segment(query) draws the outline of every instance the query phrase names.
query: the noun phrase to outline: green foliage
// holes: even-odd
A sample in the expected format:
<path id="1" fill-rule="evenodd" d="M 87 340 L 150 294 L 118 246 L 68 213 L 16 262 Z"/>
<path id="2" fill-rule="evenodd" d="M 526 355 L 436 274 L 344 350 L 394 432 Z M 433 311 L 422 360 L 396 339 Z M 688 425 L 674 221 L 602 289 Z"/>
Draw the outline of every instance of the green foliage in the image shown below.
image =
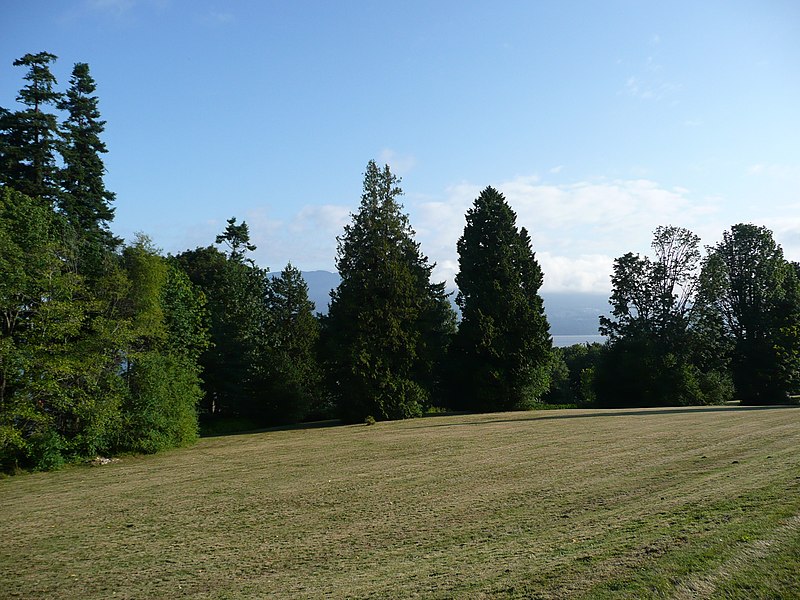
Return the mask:
<path id="1" fill-rule="evenodd" d="M 108 152 L 106 146 L 100 138 L 105 126 L 105 121 L 100 120 L 97 97 L 92 95 L 97 87 L 89 72 L 89 66 L 85 63 L 76 63 L 73 68 L 69 89 L 57 105 L 68 114 L 62 125 L 63 139 L 59 146 L 64 164 L 59 176 L 61 188 L 58 205 L 72 227 L 89 242 L 89 248 L 97 245 L 109 249 L 113 248 L 120 242 L 109 232 L 108 223 L 113 219 L 114 209 L 110 206 L 116 196 L 105 187 L 104 179 L 105 169 L 101 154 Z"/>
<path id="2" fill-rule="evenodd" d="M 27 108 L 13 112 L 6 110 L 0 111 L 0 183 L 8 185 L 29 196 L 42 199 L 52 204 L 58 196 L 56 154 L 59 131 L 56 116 L 46 110 L 57 105 L 61 95 L 53 89 L 57 81 L 50 71 L 50 64 L 57 59 L 55 55 L 45 52 L 28 54 L 13 62 L 14 66 L 28 67 L 28 71 L 24 78 L 29 83 L 20 90 L 17 100 Z"/>
<path id="3" fill-rule="evenodd" d="M 198 438 L 198 423 L 196 407 L 202 396 L 196 364 L 184 357 L 153 351 L 143 351 L 132 356 L 128 374 L 130 396 L 125 406 L 125 421 L 122 430 L 121 447 L 140 452 L 152 453 L 170 448 L 188 445 Z"/>
<path id="4" fill-rule="evenodd" d="M 121 392 L 116 375 L 116 328 L 109 319 L 108 306 L 93 296 L 82 276 L 69 270 L 65 247 L 59 240 L 60 219 L 38 200 L 5 188 L 0 196 L 0 266 L 5 275 L 0 284 L 0 311 L 4 317 L 0 347 L 0 418 L 4 432 L 4 468 L 56 465 L 56 452 L 66 459 L 91 454 L 109 445 L 110 433 L 118 423 Z"/>
<path id="5" fill-rule="evenodd" d="M 592 406 L 596 400 L 596 395 L 594 390 L 595 380 L 595 374 L 600 365 L 607 347 L 597 343 L 591 344 L 578 344 L 562 348 L 553 348 L 553 365 L 551 375 L 551 388 L 543 399 L 548 403 L 559 405 Z"/>
<path id="6" fill-rule="evenodd" d="M 796 266 L 785 260 L 780 246 L 776 244 L 769 229 L 749 224 L 737 224 L 723 234 L 723 240 L 712 248 L 703 268 L 703 301 L 708 311 L 720 321 L 730 345 L 731 366 L 737 395 L 744 403 L 759 404 L 785 401 L 787 393 L 798 391 L 797 377 L 800 370 L 800 338 L 797 333 L 800 322 L 800 283 Z"/>
<path id="7" fill-rule="evenodd" d="M 204 398 L 201 403 L 201 413 L 218 416 L 245 415 L 260 418 L 265 412 L 267 391 L 258 371 L 267 359 L 264 350 L 270 346 L 264 338 L 268 321 L 266 300 L 269 283 L 267 270 L 257 267 L 245 257 L 245 251 L 256 249 L 249 241 L 249 231 L 246 223 L 235 224 L 236 218 L 231 218 L 224 234 L 217 236 L 218 244 L 226 243 L 230 250 L 228 256 L 211 246 L 182 253 L 175 258 L 176 262 L 188 275 L 193 284 L 202 291 L 207 301 L 210 327 L 210 343 L 199 358 L 203 373 Z"/>
<path id="8" fill-rule="evenodd" d="M 54 91 L 55 80 L 48 67 L 57 57 L 45 52 L 24 57 L 13 64 L 30 68 L 18 99 L 27 108 L 16 112 L 0 109 L 0 410 L 0 468 L 9 472 L 19 468 L 48 469 L 101 452 L 129 449 L 149 451 L 187 443 L 197 436 L 196 404 L 200 393 L 197 356 L 208 347 L 206 301 L 174 264 L 168 264 L 144 235 L 120 255 L 115 252 L 118 241 L 108 230 L 113 196 L 103 184 L 104 167 L 99 155 L 105 152 L 94 84 L 86 64 L 76 63 L 66 96 Z M 55 115 L 46 110 L 53 105 L 67 113 L 61 139 Z M 56 151 L 63 161 L 63 170 L 56 167 Z"/>
<path id="9" fill-rule="evenodd" d="M 531 241 L 527 231 L 516 227 L 516 216 L 501 193 L 488 186 L 480 195 L 466 214 L 466 227 L 458 242 L 459 270 L 456 280 L 460 291 L 456 300 L 463 315 L 453 345 L 453 375 L 454 403 L 458 406 L 483 411 L 528 409 L 538 402 L 549 387 L 550 371 L 552 367 L 549 328 L 539 290 L 544 278 L 531 246 Z"/>
<path id="10" fill-rule="evenodd" d="M 131 317 L 133 339 L 126 356 L 125 371 L 128 393 L 123 409 L 124 425 L 120 433 L 119 444 L 121 448 L 144 452 L 155 452 L 171 447 L 187 445 L 198 437 L 197 406 L 202 396 L 197 358 L 208 345 L 204 295 L 192 286 L 187 275 L 160 255 L 148 238 L 140 235 L 134 245 L 125 249 L 124 258 L 131 284 L 128 300 Z"/>
<path id="11" fill-rule="evenodd" d="M 324 349 L 329 384 L 344 419 L 359 423 L 368 414 L 380 420 L 414 417 L 422 414 L 438 379 L 447 336 L 453 319 L 442 284 L 430 284 L 432 266 L 420 251 L 407 217 L 397 199 L 402 193 L 398 179 L 387 166 L 381 171 L 373 160 L 367 166 L 360 206 L 338 239 L 337 266 L 341 279 L 339 287 L 332 292 L 329 313 L 324 319 Z"/>
<path id="12" fill-rule="evenodd" d="M 668 226 L 656 228 L 652 245 L 655 255 L 654 259 L 630 253 L 616 259 L 612 278 L 611 317 L 601 317 L 601 333 L 609 336 L 609 346 L 593 376 L 600 406 L 654 406 L 708 404 L 721 402 L 730 398 L 732 390 L 723 351 L 724 344 L 719 322 L 698 299 L 700 253 L 698 236 L 683 228 Z"/>
<path id="13" fill-rule="evenodd" d="M 319 338 L 319 321 L 313 316 L 314 304 L 308 298 L 308 288 L 299 270 L 289 263 L 278 277 L 271 280 L 266 293 L 267 326 L 262 337 L 263 346 L 261 352 L 263 359 L 255 365 L 256 372 L 255 376 L 264 388 L 263 417 L 269 422 L 298 422 L 314 411 L 318 411 L 322 402 L 321 373 L 317 358 L 317 349 Z"/>

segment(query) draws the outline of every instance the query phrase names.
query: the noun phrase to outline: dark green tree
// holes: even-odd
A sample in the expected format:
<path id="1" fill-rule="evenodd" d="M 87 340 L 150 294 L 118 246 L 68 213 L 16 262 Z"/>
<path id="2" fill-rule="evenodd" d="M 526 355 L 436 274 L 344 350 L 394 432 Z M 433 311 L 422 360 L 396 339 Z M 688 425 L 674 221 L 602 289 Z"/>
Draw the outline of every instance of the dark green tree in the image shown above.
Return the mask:
<path id="1" fill-rule="evenodd" d="M 264 417 L 268 422 L 277 423 L 298 422 L 314 410 L 318 411 L 322 401 L 321 382 L 321 372 L 317 357 L 317 349 L 319 337 L 319 323 L 313 313 L 315 304 L 308 299 L 308 287 L 299 270 L 289 263 L 278 277 L 272 279 L 267 289 L 266 306 L 267 318 L 265 331 L 261 337 L 260 360 L 253 365 L 255 380 L 258 385 L 263 402 L 262 408 Z"/>
<path id="2" fill-rule="evenodd" d="M 245 221 L 237 225 L 235 216 L 227 220 L 227 225 L 225 231 L 221 234 L 217 235 L 215 242 L 217 244 L 225 244 L 228 248 L 228 255 L 231 261 L 239 263 L 244 262 L 248 251 L 252 252 L 256 250 L 256 246 L 250 242 L 249 228 Z"/>
<path id="3" fill-rule="evenodd" d="M 532 407 L 548 389 L 551 364 L 551 340 L 543 303 L 539 290 L 543 281 L 543 275 L 532 248 L 528 231 L 516 227 L 516 216 L 501 193 L 488 186 L 480 195 L 466 214 L 466 226 L 457 246 L 459 255 L 459 272 L 455 279 L 460 291 L 456 299 L 463 315 L 453 345 L 453 353 L 455 404 L 479 411 L 527 409 Z"/>
<path id="4" fill-rule="evenodd" d="M 176 257 L 177 262 L 206 296 L 210 315 L 211 345 L 202 355 L 204 399 L 201 404 L 202 412 L 208 416 L 248 415 L 260 418 L 263 414 L 265 390 L 254 370 L 255 366 L 262 361 L 263 338 L 267 323 L 266 299 L 269 283 L 267 270 L 257 267 L 246 253 L 256 248 L 249 240 L 249 230 L 246 222 L 236 225 L 236 218 L 231 218 L 224 234 L 217 236 L 217 243 L 228 245 L 228 255 L 211 246 L 184 252 Z"/>
<path id="5" fill-rule="evenodd" d="M 800 287 L 796 266 L 785 260 L 782 249 L 774 240 L 771 231 L 764 227 L 748 224 L 737 224 L 723 234 L 723 240 L 711 248 L 703 269 L 703 303 L 716 313 L 723 324 L 725 333 L 731 344 L 731 367 L 737 395 L 745 403 L 760 404 L 784 401 L 788 392 L 796 392 L 798 372 L 800 368 Z"/>
<path id="6" fill-rule="evenodd" d="M 337 264 L 342 283 L 331 293 L 329 312 L 323 322 L 325 357 L 330 388 L 346 421 L 356 422 L 370 415 L 379 420 L 418 417 L 429 403 L 437 366 L 444 348 L 442 338 L 453 318 L 442 285 L 429 282 L 432 266 L 421 252 L 408 219 L 397 199 L 402 193 L 398 179 L 386 165 L 382 170 L 371 160 L 366 169 L 360 206 L 338 239 Z"/>
<path id="7" fill-rule="evenodd" d="M 109 231 L 109 224 L 115 213 L 111 205 L 115 195 L 107 189 L 104 182 L 105 168 L 101 155 L 107 152 L 106 144 L 100 139 L 105 127 L 105 121 L 101 120 L 98 105 L 98 99 L 94 94 L 96 86 L 86 63 L 76 63 L 73 69 L 69 88 L 58 104 L 59 108 L 67 112 L 67 116 L 62 125 L 63 138 L 60 149 L 63 160 L 63 167 L 60 174 L 61 188 L 58 205 L 79 236 L 88 240 L 90 246 L 99 246 L 106 249 L 113 249 L 120 241 Z"/>
<path id="8" fill-rule="evenodd" d="M 564 405 L 587 406 L 592 406 L 596 400 L 594 387 L 596 371 L 603 358 L 606 349 L 605 345 L 597 343 L 573 345 L 561 348 L 553 348 L 554 354 L 554 367 L 551 376 L 551 387 L 544 399 L 547 403 Z"/>
<path id="9" fill-rule="evenodd" d="M 28 71 L 24 78 L 28 83 L 20 90 L 17 100 L 27 108 L 17 111 L 0 110 L 0 182 L 34 198 L 41 198 L 52 205 L 58 197 L 58 170 L 56 162 L 57 145 L 59 133 L 57 117 L 47 109 L 57 106 L 61 96 L 54 88 L 56 80 L 50 70 L 50 64 L 58 58 L 46 51 L 35 54 L 28 54 L 13 62 L 14 66 L 28 67 Z"/>
<path id="10" fill-rule="evenodd" d="M 609 346 L 596 374 L 598 401 L 602 406 L 650 406 L 718 403 L 729 398 L 732 391 L 725 362 L 720 324 L 697 300 L 699 267 L 700 263 L 699 237 L 684 228 L 667 226 L 656 228 L 653 240 L 654 259 L 629 252 L 616 260 L 612 277 L 611 317 L 600 317 L 600 332 L 609 337 Z"/>

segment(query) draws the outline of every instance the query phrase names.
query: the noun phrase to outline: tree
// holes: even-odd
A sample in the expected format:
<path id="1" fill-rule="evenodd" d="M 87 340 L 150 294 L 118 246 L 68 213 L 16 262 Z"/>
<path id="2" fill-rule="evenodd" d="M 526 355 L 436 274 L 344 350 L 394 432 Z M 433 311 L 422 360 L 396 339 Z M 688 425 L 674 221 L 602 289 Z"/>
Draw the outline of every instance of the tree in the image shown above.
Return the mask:
<path id="1" fill-rule="evenodd" d="M 106 188 L 104 181 L 105 168 L 101 155 L 107 152 L 106 145 L 100 138 L 105 126 L 105 121 L 100 120 L 97 97 L 93 95 L 96 89 L 95 82 L 89 72 L 89 66 L 85 63 L 76 63 L 73 68 L 69 89 L 57 106 L 68 113 L 62 125 L 63 139 L 60 148 L 64 164 L 60 174 L 61 190 L 58 205 L 78 234 L 89 241 L 91 246 L 98 245 L 103 248 L 112 249 L 120 243 L 109 230 L 109 224 L 115 214 L 111 204 L 116 196 Z"/>
<path id="2" fill-rule="evenodd" d="M 600 404 L 608 406 L 650 406 L 718 403 L 730 397 L 731 387 L 727 376 L 719 324 L 697 299 L 698 279 L 700 262 L 699 237 L 686 229 L 672 226 L 662 226 L 655 230 L 652 244 L 654 259 L 629 253 L 615 260 L 612 278 L 611 317 L 600 317 L 600 332 L 609 337 L 609 348 L 600 364 L 596 377 Z"/>
<path id="3" fill-rule="evenodd" d="M 256 250 L 256 246 L 250 243 L 249 229 L 246 222 L 236 225 L 236 217 L 231 217 L 227 222 L 226 230 L 221 234 L 217 235 L 215 242 L 217 244 L 224 244 L 228 247 L 230 260 L 241 263 L 244 262 L 247 250 L 251 252 Z"/>
<path id="4" fill-rule="evenodd" d="M 56 147 L 59 133 L 56 116 L 46 111 L 48 107 L 56 106 L 61 96 L 54 89 L 56 81 L 48 66 L 57 59 L 55 55 L 45 52 L 28 54 L 13 62 L 14 66 L 29 67 L 24 79 L 29 82 L 20 90 L 17 100 L 28 108 L 12 112 L 5 110 L 0 115 L 0 183 L 6 184 L 31 197 L 43 199 L 52 205 L 58 197 L 56 155 Z"/>
<path id="5" fill-rule="evenodd" d="M 130 342 L 125 351 L 123 370 L 127 389 L 118 444 L 121 449 L 143 452 L 156 452 L 167 448 L 186 445 L 196 440 L 198 433 L 197 406 L 203 394 L 200 386 L 198 356 L 208 345 L 206 322 L 205 299 L 202 293 L 191 285 L 186 274 L 169 261 L 164 259 L 146 236 L 139 235 L 135 243 L 124 250 L 123 257 L 131 284 L 128 296 L 129 318 L 132 324 Z"/>
<path id="6" fill-rule="evenodd" d="M 442 285 L 429 282 L 433 266 L 421 252 L 408 219 L 397 199 L 402 193 L 398 179 L 386 165 L 382 170 L 371 160 L 366 169 L 360 206 L 338 240 L 336 265 L 342 282 L 331 294 L 329 312 L 323 322 L 325 354 L 329 383 L 344 419 L 353 422 L 372 416 L 376 419 L 394 419 L 418 416 L 429 403 L 434 370 L 443 351 L 436 333 L 447 330 L 448 309 Z"/>
<path id="7" fill-rule="evenodd" d="M 299 270 L 289 263 L 278 277 L 272 279 L 267 289 L 266 300 L 267 323 L 261 341 L 262 346 L 259 353 L 262 359 L 254 365 L 255 377 L 264 399 L 263 414 L 268 422 L 279 423 L 298 422 L 321 404 L 321 373 L 317 358 L 317 348 L 319 336 L 319 323 L 313 313 L 315 304 L 308 299 L 308 287 Z"/>
<path id="8" fill-rule="evenodd" d="M 525 228 L 517 229 L 516 216 L 501 193 L 487 186 L 466 213 L 466 225 L 462 237 L 458 240 L 459 270 L 456 280 L 459 290 L 457 300 L 462 317 L 453 345 L 453 359 L 457 374 L 456 389 L 458 396 L 455 402 L 471 409 L 484 411 L 524 409 L 532 407 L 548 389 L 551 360 L 551 340 L 543 303 L 539 290 L 543 281 L 543 274 L 532 249 L 530 236 Z"/>
<path id="9" fill-rule="evenodd" d="M 718 316 L 731 343 L 731 367 L 737 394 L 744 403 L 761 404 L 784 400 L 788 392 L 797 390 L 797 375 L 800 370 L 800 286 L 796 267 L 785 259 L 781 247 L 774 241 L 771 230 L 751 224 L 737 224 L 723 234 L 723 240 L 711 248 L 703 269 L 703 302 Z"/>
<path id="10" fill-rule="evenodd" d="M 551 378 L 551 387 L 545 397 L 545 401 L 552 404 L 584 406 L 592 406 L 595 402 L 594 381 L 596 371 L 603 358 L 606 349 L 605 345 L 597 343 L 573 345 L 561 348 L 553 348 L 554 354 L 554 366 Z"/>
<path id="11" fill-rule="evenodd" d="M 269 284 L 267 270 L 259 268 L 245 254 L 256 249 L 249 241 L 249 229 L 245 221 L 237 225 L 235 218 L 230 218 L 225 232 L 216 238 L 218 244 L 227 244 L 229 251 L 227 255 L 212 246 L 182 253 L 175 258 L 194 284 L 202 290 L 207 298 L 210 317 L 211 344 L 202 356 L 204 398 L 201 405 L 203 413 L 210 416 L 231 415 L 244 415 L 262 418 L 264 411 L 264 388 L 255 372 L 256 365 L 266 359 L 262 353 L 264 346 L 262 338 L 267 324 L 266 299 Z"/>
<path id="12" fill-rule="evenodd" d="M 68 249 L 60 238 L 61 218 L 39 201 L 5 187 L 0 194 L 0 304 L 2 327 L 0 338 L 0 460 L 6 470 L 19 466 L 43 469 L 56 467 L 66 460 L 89 455 L 110 447 L 119 423 L 119 411 L 124 391 L 119 378 L 119 349 L 126 339 L 127 321 L 113 315 L 111 299 L 122 292 L 109 277 L 106 283 L 107 296 L 103 298 L 94 295 L 82 276 L 69 269 Z"/>

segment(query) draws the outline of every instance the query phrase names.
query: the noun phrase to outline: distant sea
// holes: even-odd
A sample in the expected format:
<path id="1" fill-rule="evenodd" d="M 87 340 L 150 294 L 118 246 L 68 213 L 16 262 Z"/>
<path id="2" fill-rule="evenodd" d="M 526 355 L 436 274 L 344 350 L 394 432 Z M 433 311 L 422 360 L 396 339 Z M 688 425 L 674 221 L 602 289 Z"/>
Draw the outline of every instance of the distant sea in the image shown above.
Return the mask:
<path id="1" fill-rule="evenodd" d="M 603 343 L 608 339 L 604 336 L 598 335 L 553 335 L 553 345 L 556 347 L 564 347 L 577 344 L 592 343 Z"/>

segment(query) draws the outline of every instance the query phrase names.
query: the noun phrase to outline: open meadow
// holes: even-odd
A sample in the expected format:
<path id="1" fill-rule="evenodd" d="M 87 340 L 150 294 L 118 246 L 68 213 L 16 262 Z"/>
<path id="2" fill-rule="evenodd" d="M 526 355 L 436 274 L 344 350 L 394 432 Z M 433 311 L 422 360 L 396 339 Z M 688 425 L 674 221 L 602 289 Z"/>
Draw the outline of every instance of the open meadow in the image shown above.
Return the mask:
<path id="1" fill-rule="evenodd" d="M 435 417 L 365 425 L 285 430 L 203 439 L 193 447 L 156 455 L 128 457 L 103 467 L 73 467 L 61 471 L 0 479 L 0 596 L 14 598 L 501 598 L 759 598 L 800 598 L 800 407 L 751 408 L 709 407 L 668 409 L 547 411 Z"/>

